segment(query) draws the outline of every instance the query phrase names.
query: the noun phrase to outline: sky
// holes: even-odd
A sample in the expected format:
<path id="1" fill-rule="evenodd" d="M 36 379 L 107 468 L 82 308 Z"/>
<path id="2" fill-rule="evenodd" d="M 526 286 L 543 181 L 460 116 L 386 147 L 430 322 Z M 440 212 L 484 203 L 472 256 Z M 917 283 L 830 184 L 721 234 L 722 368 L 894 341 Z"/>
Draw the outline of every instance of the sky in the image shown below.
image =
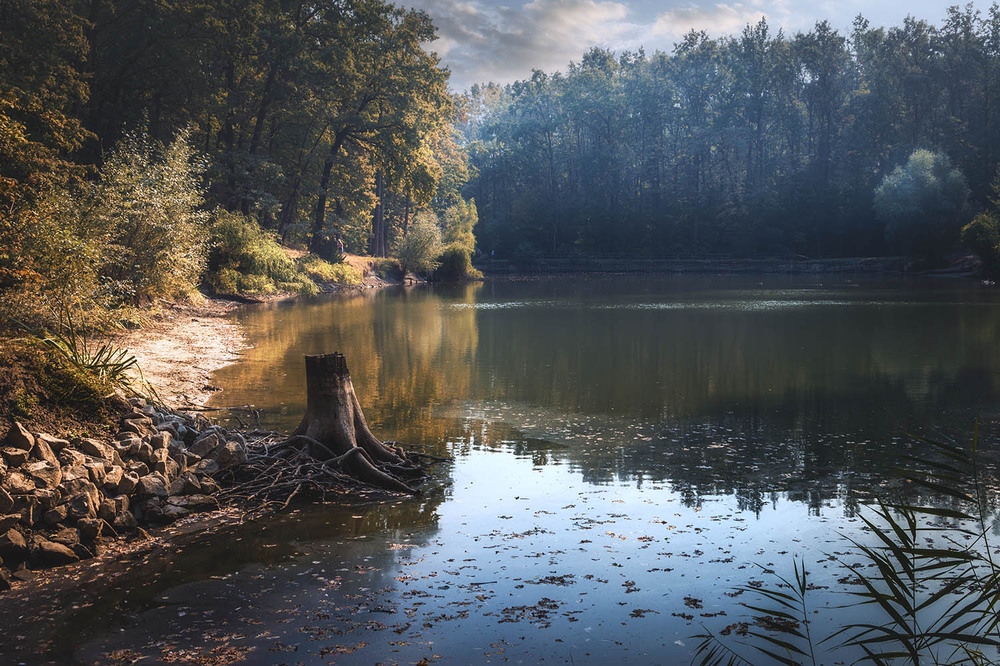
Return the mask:
<path id="1" fill-rule="evenodd" d="M 809 30 L 818 20 L 826 20 L 843 33 L 849 32 L 854 17 L 861 13 L 875 26 L 898 26 L 908 14 L 939 25 L 949 5 L 966 5 L 966 1 L 924 0 L 866 2 L 859 0 L 748 0 L 744 2 L 722 2 L 707 0 L 527 0 L 403 0 L 402 4 L 428 12 L 438 29 L 438 39 L 429 45 L 451 71 L 451 88 L 457 93 L 478 82 L 506 83 L 529 77 L 533 68 L 549 72 L 564 71 L 570 61 L 577 61 L 592 46 L 622 50 L 671 51 L 675 42 L 691 29 L 704 30 L 714 37 L 739 33 L 745 25 L 765 17 L 775 31 L 780 28 L 788 34 Z M 986 13 L 989 2 L 974 2 L 974 7 Z"/>

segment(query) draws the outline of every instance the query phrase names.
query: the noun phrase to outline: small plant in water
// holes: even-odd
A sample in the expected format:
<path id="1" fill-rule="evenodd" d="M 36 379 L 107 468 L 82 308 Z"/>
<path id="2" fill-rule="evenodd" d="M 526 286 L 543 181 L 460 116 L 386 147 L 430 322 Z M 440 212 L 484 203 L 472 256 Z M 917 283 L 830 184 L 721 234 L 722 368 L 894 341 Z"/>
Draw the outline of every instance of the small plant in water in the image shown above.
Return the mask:
<path id="1" fill-rule="evenodd" d="M 842 662 L 853 652 L 857 662 L 881 664 L 997 664 L 1000 644 L 1000 567 L 994 558 L 990 535 L 997 528 L 991 492 L 995 478 L 983 468 L 978 451 L 978 423 L 971 447 L 921 438 L 933 453 L 928 457 L 909 457 L 910 467 L 902 473 L 908 483 L 931 493 L 931 501 L 895 504 L 875 503 L 861 517 L 874 541 L 872 546 L 851 538 L 854 559 L 839 560 L 857 586 L 845 608 L 855 607 L 870 619 L 852 621 L 818 641 L 811 633 L 807 595 L 810 585 L 805 563 L 793 562 L 793 581 L 773 573 L 774 584 L 759 588 L 741 587 L 737 590 L 760 594 L 760 603 L 742 605 L 756 615 L 753 623 L 739 623 L 742 639 L 733 641 L 705 627 L 693 661 L 700 666 L 759 664 L 762 660 L 789 665 L 818 663 L 817 650 L 821 648 Z"/>

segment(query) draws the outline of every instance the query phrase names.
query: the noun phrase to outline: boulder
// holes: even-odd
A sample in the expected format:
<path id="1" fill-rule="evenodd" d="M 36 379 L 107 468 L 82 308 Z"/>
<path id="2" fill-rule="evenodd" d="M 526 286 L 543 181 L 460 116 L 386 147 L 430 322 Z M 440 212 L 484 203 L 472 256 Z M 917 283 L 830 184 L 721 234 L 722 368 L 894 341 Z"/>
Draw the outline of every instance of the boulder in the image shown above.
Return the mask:
<path id="1" fill-rule="evenodd" d="M 236 441 L 229 441 L 215 450 L 211 456 L 219 465 L 221 469 L 227 469 L 233 467 L 242 465 L 248 463 L 248 457 L 244 447 Z"/>
<path id="2" fill-rule="evenodd" d="M 76 480 L 80 479 L 89 480 L 90 478 L 90 473 L 88 469 L 83 463 L 79 465 L 67 465 L 62 467 L 61 472 L 63 481 Z"/>
<path id="3" fill-rule="evenodd" d="M 130 511 L 125 511 L 122 513 L 117 515 L 112 523 L 112 527 L 117 533 L 122 534 L 132 531 L 138 526 L 135 516 Z"/>
<path id="4" fill-rule="evenodd" d="M 85 464 L 90 480 L 94 483 L 99 486 L 104 484 L 107 472 L 106 471 L 106 464 L 102 461 L 93 461 Z"/>
<path id="5" fill-rule="evenodd" d="M 153 451 L 152 447 L 148 443 L 142 442 L 139 446 L 136 453 L 136 458 L 144 464 L 151 465 Z"/>
<path id="6" fill-rule="evenodd" d="M 137 487 L 140 476 L 131 471 L 126 471 L 122 476 L 118 484 L 116 489 L 119 494 L 128 495 L 132 494 L 136 487 Z"/>
<path id="7" fill-rule="evenodd" d="M 77 521 L 77 529 L 79 530 L 80 538 L 85 542 L 91 542 L 101 535 L 104 524 L 104 520 L 99 518 L 88 518 Z"/>
<path id="8" fill-rule="evenodd" d="M 204 476 L 210 476 L 215 474 L 221 469 L 219 463 L 212 459 L 205 459 L 198 463 L 195 468 L 195 472 Z"/>
<path id="9" fill-rule="evenodd" d="M 209 455 L 220 445 L 220 441 L 216 433 L 212 432 L 200 437 L 192 444 L 187 448 L 190 452 L 203 458 Z"/>
<path id="10" fill-rule="evenodd" d="M 88 460 L 87 456 L 74 449 L 68 448 L 64 448 L 58 455 L 58 459 L 62 466 L 83 466 Z"/>
<path id="11" fill-rule="evenodd" d="M 4 489 L 0 487 L 0 514 L 7 514 L 13 507 L 13 497 Z"/>
<path id="12" fill-rule="evenodd" d="M 99 504 L 101 495 L 96 485 L 86 478 L 77 478 L 79 479 L 66 480 L 60 485 L 60 489 L 64 497 L 70 497 L 82 493 L 87 494 L 90 498 L 95 507 Z"/>
<path id="13" fill-rule="evenodd" d="M 10 447 L 21 449 L 25 451 L 30 451 L 33 447 L 35 443 L 35 439 L 33 435 L 26 430 L 19 422 L 14 422 L 8 432 L 5 439 L 6 445 Z"/>
<path id="14" fill-rule="evenodd" d="M 204 494 L 214 494 L 219 492 L 220 488 L 216 481 L 209 477 L 205 476 L 198 479 L 201 486 L 201 492 Z"/>
<path id="15" fill-rule="evenodd" d="M 191 513 L 217 510 L 219 507 L 219 503 L 214 497 L 198 494 L 193 495 L 169 497 L 166 502 L 170 505 L 182 508 Z"/>
<path id="16" fill-rule="evenodd" d="M 21 515 L 17 514 L 8 514 L 4 515 L 0 515 L 0 534 L 7 532 L 10 529 L 20 522 Z"/>
<path id="17" fill-rule="evenodd" d="M 28 459 L 30 454 L 29 451 L 20 448 L 12 447 L 0 447 L 0 451 L 6 464 L 12 467 L 18 467 L 24 464 Z"/>
<path id="18" fill-rule="evenodd" d="M 35 440 L 36 446 L 41 442 L 44 442 L 54 453 L 59 453 L 69 445 L 69 441 L 64 439 L 58 438 L 45 433 L 41 433 L 36 436 Z"/>
<path id="19" fill-rule="evenodd" d="M 170 491 L 170 495 L 185 495 L 198 494 L 202 493 L 202 485 L 197 477 L 194 473 L 187 471 L 182 474 L 171 482 Z"/>
<path id="20" fill-rule="evenodd" d="M 169 431 L 161 431 L 151 437 L 149 443 L 154 450 L 165 449 L 168 447 L 171 442 L 172 436 Z"/>
<path id="21" fill-rule="evenodd" d="M 120 428 L 120 432 L 131 432 L 140 436 L 140 437 L 154 433 L 153 421 L 147 417 L 143 417 L 133 416 L 135 417 L 123 421 Z"/>
<path id="22" fill-rule="evenodd" d="M 44 511 L 39 500 L 34 495 L 25 495 L 18 498 L 20 501 L 15 500 L 15 510 L 20 512 L 20 524 L 31 527 L 42 521 Z"/>
<path id="23" fill-rule="evenodd" d="M 116 489 L 121 481 L 125 471 L 122 467 L 115 465 L 111 465 L 107 470 L 104 476 L 103 483 L 104 487 L 110 489 Z"/>
<path id="24" fill-rule="evenodd" d="M 78 530 L 70 527 L 65 527 L 56 531 L 49 535 L 49 540 L 63 545 L 69 547 L 71 547 L 80 542 L 80 536 Z"/>
<path id="25" fill-rule="evenodd" d="M 57 488 L 52 489 L 36 489 L 36 490 L 33 496 L 38 500 L 43 511 L 48 511 L 61 503 L 62 497 L 62 492 Z"/>
<path id="26" fill-rule="evenodd" d="M 35 489 L 35 483 L 26 475 L 19 471 L 9 471 L 4 480 L 2 486 L 6 491 L 12 495 L 23 495 L 33 493 Z"/>
<path id="27" fill-rule="evenodd" d="M 27 556 L 27 543 L 23 536 L 16 529 L 9 529 L 0 536 L 0 555 L 4 560 L 21 561 Z"/>
<path id="28" fill-rule="evenodd" d="M 57 566 L 76 562 L 80 559 L 73 550 L 62 544 L 47 540 L 39 540 L 32 555 L 32 559 L 42 564 L 49 566 Z"/>
<path id="29" fill-rule="evenodd" d="M 163 511 L 160 499 L 156 497 L 151 497 L 140 503 L 137 509 L 136 517 L 140 518 L 147 522 L 158 522 L 163 520 Z"/>
<path id="30" fill-rule="evenodd" d="M 169 493 L 169 482 L 163 475 L 157 472 L 154 472 L 140 478 L 137 485 L 136 493 L 141 496 L 167 497 Z"/>
<path id="31" fill-rule="evenodd" d="M 58 459 L 55 453 L 48 443 L 39 437 L 36 439 L 35 446 L 31 452 L 31 457 L 43 461 L 49 462 L 55 465 L 59 465 Z"/>
<path id="32" fill-rule="evenodd" d="M 161 520 L 168 522 L 172 522 L 190 514 L 188 509 L 171 504 L 168 504 L 162 507 L 161 516 Z"/>
<path id="33" fill-rule="evenodd" d="M 33 480 L 36 487 L 42 489 L 53 489 L 59 486 L 62 480 L 62 475 L 61 468 L 57 462 L 50 462 L 46 460 L 40 460 L 26 465 L 23 469 L 25 474 Z"/>
<path id="34" fill-rule="evenodd" d="M 97 506 L 90 495 L 86 492 L 82 492 L 70 497 L 64 504 L 67 509 L 67 518 L 77 520 L 97 517 Z"/>
<path id="35" fill-rule="evenodd" d="M 54 526 L 67 520 L 69 511 L 69 506 L 66 504 L 61 504 L 45 512 L 42 519 L 49 525 Z"/>

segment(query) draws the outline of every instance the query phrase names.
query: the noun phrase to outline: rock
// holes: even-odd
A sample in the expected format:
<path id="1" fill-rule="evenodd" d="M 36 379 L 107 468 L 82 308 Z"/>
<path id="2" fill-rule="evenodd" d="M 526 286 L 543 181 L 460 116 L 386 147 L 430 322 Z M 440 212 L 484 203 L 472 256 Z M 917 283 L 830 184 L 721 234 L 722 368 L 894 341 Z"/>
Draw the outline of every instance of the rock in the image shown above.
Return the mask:
<path id="1" fill-rule="evenodd" d="M 36 440 L 34 448 L 31 453 L 31 457 L 40 460 L 48 462 L 58 466 L 60 464 L 56 455 L 47 442 L 41 439 L 41 435 Z"/>
<path id="2" fill-rule="evenodd" d="M 77 523 L 77 528 L 79 531 L 81 539 L 86 542 L 90 542 L 100 536 L 104 525 L 104 520 L 97 518 L 80 519 Z"/>
<path id="3" fill-rule="evenodd" d="M 146 407 L 148 403 L 144 398 L 138 397 L 131 397 L 126 401 L 133 407 L 139 409 Z"/>
<path id="4" fill-rule="evenodd" d="M 94 439 L 77 439 L 73 441 L 73 445 L 85 454 L 110 462 L 114 462 L 114 449 L 108 445 Z"/>
<path id="5" fill-rule="evenodd" d="M 60 487 L 61 491 L 65 497 L 70 497 L 82 493 L 87 494 L 91 499 L 95 507 L 99 504 L 101 495 L 96 485 L 87 478 L 80 478 L 71 480 L 64 480 Z"/>
<path id="6" fill-rule="evenodd" d="M 106 471 L 106 465 L 102 460 L 101 462 L 94 461 L 85 464 L 90 480 L 94 483 L 99 486 L 104 484 L 107 472 Z"/>
<path id="7" fill-rule="evenodd" d="M 187 448 L 190 452 L 203 458 L 209 455 L 219 446 L 220 441 L 216 433 L 208 433 L 208 435 L 201 437 Z"/>
<path id="8" fill-rule="evenodd" d="M 3 488 L 12 495 L 23 495 L 33 493 L 35 489 L 35 483 L 26 475 L 18 471 L 9 471 L 2 485 Z"/>
<path id="9" fill-rule="evenodd" d="M 216 473 L 221 469 L 218 463 L 212 459 L 205 459 L 198 463 L 194 470 L 201 475 L 210 476 Z"/>
<path id="10" fill-rule="evenodd" d="M 26 462 L 30 456 L 29 451 L 14 447 L 0 447 L 0 453 L 2 453 L 5 463 L 11 467 L 18 467 Z"/>
<path id="11" fill-rule="evenodd" d="M 71 547 L 80 542 L 80 535 L 77 529 L 65 527 L 49 535 L 49 540 L 58 543 L 68 547 Z"/>
<path id="12" fill-rule="evenodd" d="M 138 461 L 132 461 L 127 467 L 128 471 L 135 473 L 139 477 L 147 475 L 150 471 L 149 467 L 146 463 Z"/>
<path id="13" fill-rule="evenodd" d="M 7 514 L 13 507 L 13 499 L 9 493 L 4 489 L 0 487 L 0 514 Z"/>
<path id="14" fill-rule="evenodd" d="M 189 471 L 183 473 L 171 482 L 170 495 L 185 495 L 198 494 L 202 493 L 202 485 L 199 481 L 198 477 L 193 473 Z"/>
<path id="15" fill-rule="evenodd" d="M 7 514 L 5 515 L 0 515 L 0 533 L 4 533 L 20 522 L 21 515 L 17 514 Z"/>
<path id="16" fill-rule="evenodd" d="M 25 473 L 33 480 L 36 487 L 42 489 L 53 489 L 59 486 L 62 480 L 62 475 L 61 468 L 57 462 L 50 462 L 45 460 L 29 463 L 23 468 Z"/>
<path id="17" fill-rule="evenodd" d="M 138 460 L 148 465 L 152 465 L 152 460 L 153 448 L 147 443 L 144 442 L 139 445 L 136 455 Z"/>
<path id="18" fill-rule="evenodd" d="M 107 469 L 103 481 L 104 488 L 116 489 L 121 481 L 125 471 L 121 466 L 113 465 Z"/>
<path id="19" fill-rule="evenodd" d="M 34 496 L 39 502 L 43 511 L 48 511 L 61 503 L 62 497 L 62 492 L 57 488 L 53 489 L 36 489 Z"/>
<path id="20" fill-rule="evenodd" d="M 152 437 L 149 443 L 154 450 L 165 449 L 168 447 L 171 442 L 172 436 L 170 432 L 166 431 L 161 431 Z"/>
<path id="21" fill-rule="evenodd" d="M 134 472 L 128 471 L 123 473 L 122 477 L 118 484 L 116 489 L 119 494 L 130 495 L 136 489 L 140 477 Z"/>
<path id="22" fill-rule="evenodd" d="M 134 515 L 130 511 L 126 511 L 116 516 L 112 524 L 113 529 L 118 533 L 123 534 L 134 530 L 138 525 Z"/>
<path id="23" fill-rule="evenodd" d="M 78 543 L 70 547 L 80 560 L 90 559 L 99 553 L 99 546 L 95 543 L 88 547 L 81 543 Z"/>
<path id="24" fill-rule="evenodd" d="M 62 466 L 82 466 L 89 460 L 86 456 L 78 451 L 70 448 L 65 448 L 58 455 L 58 459 Z"/>
<path id="25" fill-rule="evenodd" d="M 147 417 L 135 417 L 123 421 L 120 428 L 120 432 L 133 432 L 141 437 L 153 433 L 153 421 Z"/>
<path id="26" fill-rule="evenodd" d="M 28 527 L 31 527 L 42 521 L 44 511 L 38 499 L 32 495 L 22 496 L 22 502 L 15 502 L 15 510 L 20 510 L 20 523 Z"/>
<path id="27" fill-rule="evenodd" d="M 50 566 L 55 566 L 77 562 L 80 558 L 75 554 L 73 550 L 62 544 L 46 540 L 42 540 L 38 542 L 37 547 L 33 554 L 33 558 L 42 564 Z"/>
<path id="28" fill-rule="evenodd" d="M 7 446 L 24 450 L 29 452 L 33 447 L 35 443 L 35 439 L 33 435 L 26 430 L 19 422 L 14 422 L 8 432 L 5 439 Z"/>
<path id="29" fill-rule="evenodd" d="M 248 463 L 248 458 L 244 447 L 235 441 L 229 441 L 215 450 L 211 456 L 219 465 L 221 469 L 227 469 L 236 466 L 242 465 Z"/>
<path id="30" fill-rule="evenodd" d="M 82 492 L 69 498 L 64 504 L 67 509 L 67 518 L 78 520 L 97 517 L 97 505 L 88 493 Z"/>
<path id="31" fill-rule="evenodd" d="M 167 522 L 172 522 L 186 516 L 191 512 L 185 508 L 170 504 L 168 504 L 162 508 L 161 519 Z"/>
<path id="32" fill-rule="evenodd" d="M 173 460 L 169 458 L 162 462 L 157 462 L 154 466 L 154 471 L 160 473 L 167 479 L 168 483 L 172 480 L 178 477 L 181 471 L 180 466 Z"/>
<path id="33" fill-rule="evenodd" d="M 166 497 L 169 493 L 169 484 L 167 479 L 161 473 L 154 472 L 139 479 L 136 490 L 137 494 L 141 496 L 147 496 Z"/>
<path id="34" fill-rule="evenodd" d="M 63 522 L 67 520 L 69 511 L 69 507 L 66 503 L 55 507 L 46 512 L 43 517 L 44 522 L 53 526 Z"/>
<path id="35" fill-rule="evenodd" d="M 12 587 L 12 580 L 4 570 L 0 570 L 0 591 L 9 591 Z"/>
<path id="36" fill-rule="evenodd" d="M 160 499 L 155 496 L 144 501 L 138 506 L 136 516 L 147 522 L 157 522 L 162 520 L 163 516 L 163 511 Z"/>
<path id="37" fill-rule="evenodd" d="M 193 495 L 172 497 L 167 498 L 167 504 L 182 508 L 192 513 L 216 510 L 220 507 L 217 500 L 210 496 L 198 494 Z"/>
<path id="38" fill-rule="evenodd" d="M 59 453 L 69 445 L 69 441 L 64 439 L 58 438 L 45 433 L 41 433 L 36 436 L 35 440 L 36 446 L 41 442 L 44 442 L 54 453 Z"/>
<path id="39" fill-rule="evenodd" d="M 0 536 L 0 555 L 4 560 L 21 561 L 27 556 L 27 544 L 23 536 L 16 529 L 10 529 Z"/>
<path id="40" fill-rule="evenodd" d="M 90 473 L 88 469 L 83 463 L 79 465 L 75 465 L 63 466 L 61 470 L 63 481 L 77 480 L 80 479 L 89 480 L 90 476 Z"/>
<path id="41" fill-rule="evenodd" d="M 219 492 L 220 488 L 215 480 L 207 476 L 199 479 L 199 482 L 201 486 L 201 492 L 204 494 L 215 494 Z"/>

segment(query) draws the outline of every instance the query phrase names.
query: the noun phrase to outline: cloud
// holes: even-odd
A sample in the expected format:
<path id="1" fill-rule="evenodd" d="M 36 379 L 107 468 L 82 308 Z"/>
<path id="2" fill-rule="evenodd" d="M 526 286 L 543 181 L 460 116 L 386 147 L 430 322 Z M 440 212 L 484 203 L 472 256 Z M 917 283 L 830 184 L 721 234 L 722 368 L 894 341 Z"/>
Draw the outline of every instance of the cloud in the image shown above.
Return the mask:
<path id="1" fill-rule="evenodd" d="M 429 13 L 438 28 L 438 38 L 429 46 L 443 58 L 452 70 L 452 88 L 462 89 L 476 82 L 494 81 L 504 83 L 529 76 L 532 69 L 551 71 L 564 69 L 570 60 L 578 59 L 591 45 L 620 48 L 620 43 L 638 28 L 626 21 L 628 10 L 625 4 L 611 0 L 534 0 L 519 6 L 489 6 L 481 3 L 456 0 L 418 0 L 416 7 Z"/>
<path id="2" fill-rule="evenodd" d="M 718 35 L 738 33 L 748 24 L 755 24 L 768 15 L 758 7 L 751 8 L 739 3 L 729 5 L 720 3 L 712 7 L 704 7 L 692 6 L 674 9 L 658 15 L 649 32 L 650 38 L 669 38 L 677 41 L 692 30 L 703 30 L 712 35 Z"/>

